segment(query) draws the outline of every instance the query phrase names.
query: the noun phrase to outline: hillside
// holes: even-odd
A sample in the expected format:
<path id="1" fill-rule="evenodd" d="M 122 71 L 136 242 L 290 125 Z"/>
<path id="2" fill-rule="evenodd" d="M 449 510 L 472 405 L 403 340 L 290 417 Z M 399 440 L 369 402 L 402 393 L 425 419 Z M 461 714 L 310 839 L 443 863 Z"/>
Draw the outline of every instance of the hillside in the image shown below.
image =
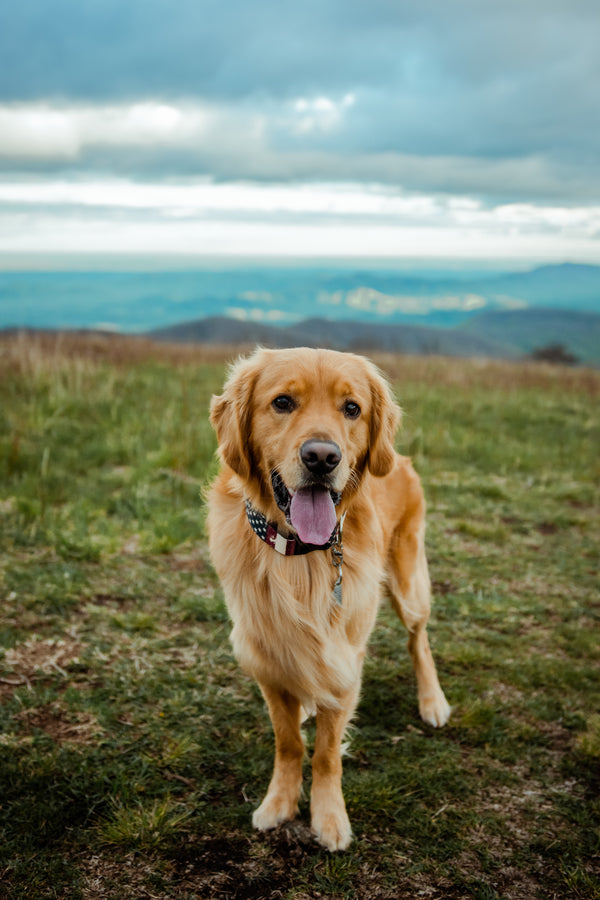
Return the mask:
<path id="1" fill-rule="evenodd" d="M 518 358 L 537 348 L 553 343 L 559 343 L 586 364 L 600 364 L 600 315 L 548 309 L 531 309 L 480 313 L 455 328 L 443 328 L 410 324 L 387 323 L 381 324 L 312 318 L 286 327 L 280 327 L 219 317 L 211 317 L 156 330 L 149 334 L 153 339 L 186 343 L 255 344 L 277 347 L 288 346 L 327 346 L 337 349 L 375 350 L 416 354 L 434 354 L 462 357 L 485 356 L 495 358 Z"/>
<path id="2" fill-rule="evenodd" d="M 316 318 L 285 327 L 279 327 L 256 323 L 243 322 L 222 317 L 212 317 L 154 331 L 149 334 L 152 339 L 188 343 L 216 343 L 225 344 L 256 343 L 274 347 L 299 346 L 329 347 L 342 350 L 375 350 L 416 354 L 433 354 L 464 357 L 474 356 L 513 357 L 510 349 L 481 335 L 471 335 L 457 330 L 395 323 L 377 324 Z"/>
<path id="3" fill-rule="evenodd" d="M 559 342 L 581 361 L 593 364 L 600 364 L 600 315 L 592 313 L 546 309 L 528 309 L 515 311 L 497 312 L 492 311 L 479 314 L 461 325 L 460 329 L 466 336 L 484 338 L 493 335 L 495 340 L 505 346 L 510 347 L 518 354 L 525 355 L 540 347 Z"/>

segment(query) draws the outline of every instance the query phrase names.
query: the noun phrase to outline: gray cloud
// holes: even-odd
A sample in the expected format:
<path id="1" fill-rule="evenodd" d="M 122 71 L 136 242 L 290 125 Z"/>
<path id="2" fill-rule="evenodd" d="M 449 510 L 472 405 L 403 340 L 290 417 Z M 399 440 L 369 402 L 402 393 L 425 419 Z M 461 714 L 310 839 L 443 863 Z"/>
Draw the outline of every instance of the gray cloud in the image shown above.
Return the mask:
<path id="1" fill-rule="evenodd" d="M 371 140 L 365 147 L 355 134 L 354 116 L 360 116 L 360 99 L 348 94 L 337 103 L 322 98 L 311 102 L 213 105 L 140 103 L 131 105 L 23 106 L 0 108 L 0 168 L 14 176 L 33 174 L 80 178 L 90 173 L 150 180 L 205 177 L 218 181 L 254 180 L 262 182 L 315 181 L 373 182 L 424 193 L 477 196 L 489 204 L 524 201 L 585 205 L 596 203 L 600 193 L 600 174 L 594 157 L 589 165 L 549 152 L 477 154 L 474 149 L 450 141 L 441 152 L 419 152 L 419 147 L 411 144 L 407 152 L 386 148 L 394 143 Z"/>
<path id="2" fill-rule="evenodd" d="M 471 194 L 489 203 L 522 200 L 568 204 L 596 203 L 600 193 L 600 55 L 597 50 L 600 10 L 597 0 L 538 0 L 483 3 L 478 0 L 369 0 L 252 0 L 107 0 L 85 3 L 74 0 L 29 0 L 0 8 L 0 122 L 10 122 L 0 130 L 0 173 L 61 172 L 71 176 L 89 172 L 144 178 L 207 177 L 218 179 L 376 181 L 414 191 Z M 126 130 L 131 104 L 161 101 L 190 119 L 165 130 Z M 61 126 L 36 128 L 27 112 L 44 106 L 65 116 Z M 104 128 L 93 128 L 94 115 Z M 23 109 L 23 122 L 14 118 Z"/>

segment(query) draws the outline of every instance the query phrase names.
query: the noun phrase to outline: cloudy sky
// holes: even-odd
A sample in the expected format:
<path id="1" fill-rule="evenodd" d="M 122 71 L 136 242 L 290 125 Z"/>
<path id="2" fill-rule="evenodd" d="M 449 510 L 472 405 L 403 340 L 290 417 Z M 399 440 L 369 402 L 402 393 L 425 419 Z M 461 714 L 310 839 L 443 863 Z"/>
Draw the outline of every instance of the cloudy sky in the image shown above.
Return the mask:
<path id="1" fill-rule="evenodd" d="M 53 254 L 135 254 L 151 258 L 225 255 L 497 259 L 600 262 L 600 5 L 597 0 L 411 0 L 101 0 L 23 0 L 0 6 L 0 255 L 3 265 Z"/>

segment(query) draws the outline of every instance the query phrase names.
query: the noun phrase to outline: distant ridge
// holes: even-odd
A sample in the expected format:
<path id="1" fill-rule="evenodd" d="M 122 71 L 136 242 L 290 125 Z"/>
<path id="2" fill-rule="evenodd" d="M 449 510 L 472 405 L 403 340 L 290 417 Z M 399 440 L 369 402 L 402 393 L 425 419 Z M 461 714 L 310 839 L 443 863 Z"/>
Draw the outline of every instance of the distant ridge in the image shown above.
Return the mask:
<path id="1" fill-rule="evenodd" d="M 600 365 L 600 315 L 551 309 L 529 309 L 523 310 L 481 312 L 453 329 L 410 324 L 361 322 L 312 318 L 284 327 L 220 317 L 209 317 L 151 331 L 146 335 L 156 340 L 189 343 L 235 344 L 261 344 L 268 347 L 319 346 L 342 350 L 379 351 L 415 354 L 432 354 L 463 357 L 479 356 L 497 358 L 516 359 L 550 343 L 559 343 L 584 363 Z"/>
<path id="2" fill-rule="evenodd" d="M 499 312 L 493 311 L 483 312 L 462 324 L 460 330 L 465 334 L 482 337 L 491 335 L 504 346 L 510 346 L 518 354 L 527 355 L 536 349 L 552 344 L 560 344 L 581 361 L 594 364 L 600 364 L 600 314 L 585 312 L 533 308 L 524 310 Z"/>
<path id="3" fill-rule="evenodd" d="M 221 316 L 244 324 L 244 334 L 253 334 L 246 329 L 266 323 L 275 329 L 291 325 L 299 316 L 380 325 L 425 326 L 453 331 L 481 313 L 533 309 L 572 310 L 600 314 L 600 266 L 567 263 L 523 271 L 418 269 L 360 268 L 349 261 L 345 267 L 329 268 L 306 264 L 295 267 L 258 266 L 241 268 L 153 271 L 0 271 L 0 327 L 67 329 L 83 328 L 135 333 L 168 328 L 178 322 L 191 322 Z M 496 343 L 496 336 L 488 333 L 485 337 Z"/>
<path id="4" fill-rule="evenodd" d="M 206 319 L 184 323 L 150 332 L 148 336 L 158 340 L 188 343 L 259 344 L 269 347 L 303 346 L 362 351 L 374 350 L 413 354 L 434 354 L 465 357 L 472 356 L 507 357 L 513 356 L 509 349 L 483 336 L 463 333 L 459 330 L 404 324 L 380 324 L 313 318 L 285 327 L 233 320 L 222 317 L 211 317 Z"/>
<path id="5" fill-rule="evenodd" d="M 567 263 L 543 266 L 527 271 L 463 270 L 360 268 L 350 263 L 345 267 L 331 268 L 308 265 L 293 267 L 261 266 L 218 270 L 134 271 L 0 271 L 0 329 L 31 329 L 72 332 L 78 330 L 146 336 L 156 340 L 205 344 L 286 346 L 304 344 L 348 349 L 517 359 L 556 344 L 585 364 L 600 365 L 600 266 Z M 305 320 L 294 322 L 300 312 Z"/>

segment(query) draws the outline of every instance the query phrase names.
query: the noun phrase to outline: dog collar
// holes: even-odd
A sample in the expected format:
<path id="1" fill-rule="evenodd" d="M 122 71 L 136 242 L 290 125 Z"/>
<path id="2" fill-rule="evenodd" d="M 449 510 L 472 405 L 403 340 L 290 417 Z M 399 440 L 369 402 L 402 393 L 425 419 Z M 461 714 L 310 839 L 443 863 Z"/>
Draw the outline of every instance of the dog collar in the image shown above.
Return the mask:
<path id="1" fill-rule="evenodd" d="M 340 527 L 337 523 L 328 541 L 324 544 L 320 545 L 306 544 L 300 541 L 297 537 L 291 536 L 286 537 L 279 532 L 277 523 L 269 523 L 264 515 L 260 512 L 246 499 L 245 503 L 247 518 L 252 529 L 259 538 L 283 556 L 303 555 L 316 550 L 324 550 L 333 546 L 337 540 Z"/>

